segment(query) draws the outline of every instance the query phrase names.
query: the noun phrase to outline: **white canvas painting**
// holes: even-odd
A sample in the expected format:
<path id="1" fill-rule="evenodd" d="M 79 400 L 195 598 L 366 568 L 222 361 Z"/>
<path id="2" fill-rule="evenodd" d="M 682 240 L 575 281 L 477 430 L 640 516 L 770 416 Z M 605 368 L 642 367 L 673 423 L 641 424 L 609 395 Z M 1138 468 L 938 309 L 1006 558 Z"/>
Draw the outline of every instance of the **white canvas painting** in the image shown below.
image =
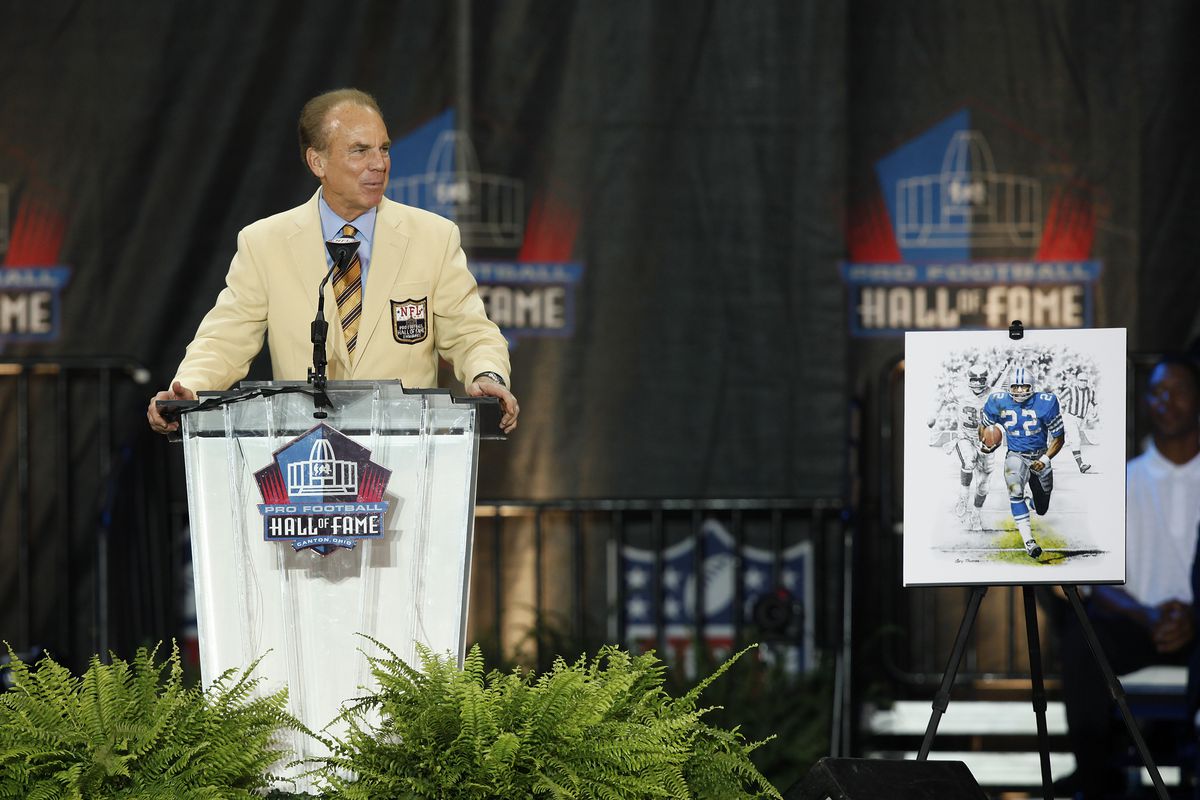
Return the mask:
<path id="1" fill-rule="evenodd" d="M 909 332 L 905 340 L 903 576 L 904 585 L 1049 584 L 1121 583 L 1125 580 L 1126 338 L 1124 329 L 1026 331 L 1023 338 L 1013 341 L 1006 331 Z M 994 451 L 983 439 L 994 439 Z"/>

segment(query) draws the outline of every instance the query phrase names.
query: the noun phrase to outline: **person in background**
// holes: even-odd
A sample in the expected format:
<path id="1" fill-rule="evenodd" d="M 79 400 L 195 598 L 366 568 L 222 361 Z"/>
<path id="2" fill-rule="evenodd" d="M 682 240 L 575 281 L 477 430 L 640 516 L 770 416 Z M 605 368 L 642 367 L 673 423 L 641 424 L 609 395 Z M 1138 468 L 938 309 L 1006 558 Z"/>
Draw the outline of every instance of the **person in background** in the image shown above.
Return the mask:
<path id="1" fill-rule="evenodd" d="M 1089 620 L 1115 673 L 1122 675 L 1147 666 L 1159 664 L 1187 665 L 1196 650 L 1193 572 L 1200 526 L 1200 372 L 1187 358 L 1172 356 L 1160 360 L 1151 373 L 1145 398 L 1152 435 L 1145 451 L 1127 464 L 1126 585 L 1095 585 L 1086 604 Z M 1056 783 L 1057 788 L 1076 791 L 1081 800 L 1098 800 L 1123 787 L 1123 775 L 1113 761 L 1116 734 L 1108 686 L 1074 614 L 1064 614 L 1061 646 L 1063 691 L 1069 738 L 1077 763 L 1075 774 Z"/>

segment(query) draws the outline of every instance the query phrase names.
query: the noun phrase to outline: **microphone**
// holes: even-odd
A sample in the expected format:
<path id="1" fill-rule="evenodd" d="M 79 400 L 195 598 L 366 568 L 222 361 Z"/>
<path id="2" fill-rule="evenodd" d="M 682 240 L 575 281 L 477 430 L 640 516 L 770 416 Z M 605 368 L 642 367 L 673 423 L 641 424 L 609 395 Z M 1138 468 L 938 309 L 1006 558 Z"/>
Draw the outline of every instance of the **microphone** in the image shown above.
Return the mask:
<path id="1" fill-rule="evenodd" d="M 327 382 L 326 372 L 327 362 L 326 346 L 328 326 L 324 316 L 324 288 L 334 273 L 344 271 L 357 251 L 360 243 L 356 239 L 347 237 L 341 237 L 325 243 L 333 262 L 320 284 L 318 291 L 317 313 L 310 327 L 310 338 L 313 345 L 313 365 L 308 372 L 308 382 L 314 386 L 314 417 L 322 419 L 328 415 L 321 408 L 331 408 L 332 404 L 325 393 Z"/>
<path id="2" fill-rule="evenodd" d="M 327 249 L 333 261 L 333 267 L 340 271 L 345 269 L 359 248 L 360 242 L 352 237 L 339 237 L 331 241 L 326 242 Z"/>

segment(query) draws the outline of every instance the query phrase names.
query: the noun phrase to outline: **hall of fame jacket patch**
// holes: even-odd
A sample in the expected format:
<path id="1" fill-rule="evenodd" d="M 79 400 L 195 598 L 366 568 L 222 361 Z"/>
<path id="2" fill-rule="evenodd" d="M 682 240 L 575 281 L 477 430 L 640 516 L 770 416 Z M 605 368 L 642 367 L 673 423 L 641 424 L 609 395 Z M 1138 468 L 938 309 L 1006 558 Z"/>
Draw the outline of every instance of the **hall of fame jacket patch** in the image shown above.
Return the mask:
<path id="1" fill-rule="evenodd" d="M 414 344 L 424 341 L 428 335 L 428 297 L 419 299 L 391 300 L 392 322 L 392 330 L 394 338 L 397 342 L 404 344 Z"/>

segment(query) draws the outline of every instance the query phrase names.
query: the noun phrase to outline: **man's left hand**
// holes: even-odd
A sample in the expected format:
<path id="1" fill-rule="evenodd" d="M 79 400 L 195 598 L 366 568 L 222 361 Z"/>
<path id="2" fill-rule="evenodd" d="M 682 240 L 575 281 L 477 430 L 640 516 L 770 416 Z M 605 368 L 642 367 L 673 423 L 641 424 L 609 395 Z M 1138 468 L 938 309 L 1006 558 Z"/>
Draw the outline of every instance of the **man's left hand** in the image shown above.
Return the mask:
<path id="1" fill-rule="evenodd" d="M 520 411 L 517 399 L 504 385 L 488 377 L 482 376 L 466 387 L 467 394 L 474 397 L 491 396 L 498 398 L 502 414 L 500 422 L 500 427 L 505 434 L 510 434 L 517 426 L 517 419 Z"/>
<path id="2" fill-rule="evenodd" d="M 1030 469 L 1036 473 L 1041 473 L 1045 468 L 1045 463 L 1040 459 L 1033 461 L 1030 465 Z"/>

